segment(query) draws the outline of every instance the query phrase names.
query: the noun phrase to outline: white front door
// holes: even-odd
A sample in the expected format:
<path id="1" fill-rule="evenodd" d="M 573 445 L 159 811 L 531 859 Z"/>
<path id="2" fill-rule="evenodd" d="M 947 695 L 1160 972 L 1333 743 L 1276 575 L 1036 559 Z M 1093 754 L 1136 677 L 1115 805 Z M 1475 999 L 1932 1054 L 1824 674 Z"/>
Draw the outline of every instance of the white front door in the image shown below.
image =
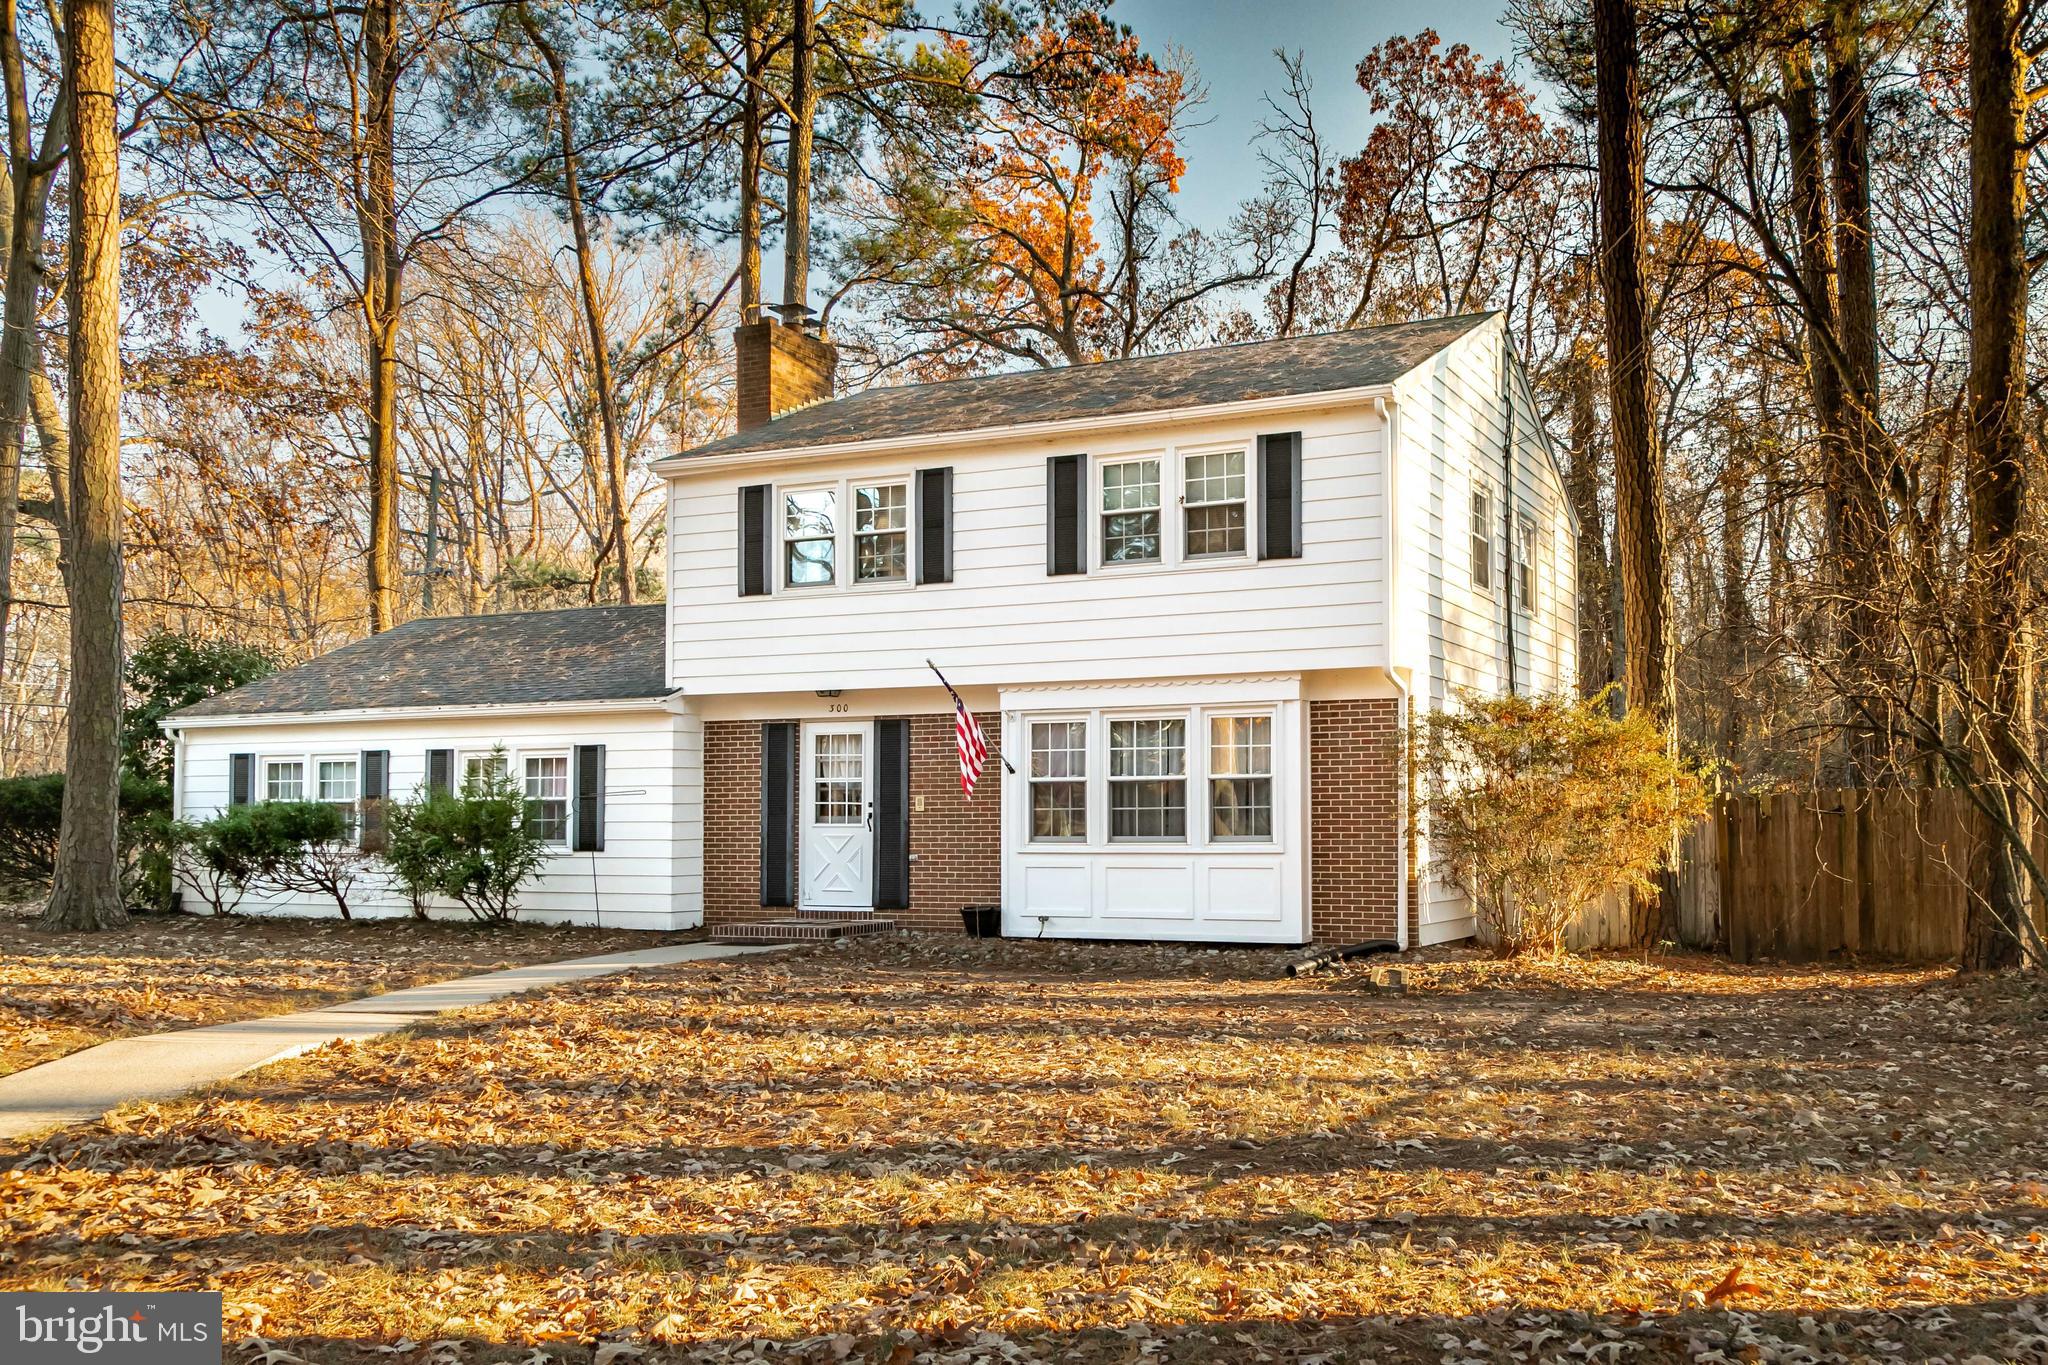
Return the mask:
<path id="1" fill-rule="evenodd" d="M 800 834 L 801 906 L 808 909 L 872 910 L 872 807 L 869 772 L 871 726 L 864 722 L 807 723 L 803 729 L 802 821 Z"/>

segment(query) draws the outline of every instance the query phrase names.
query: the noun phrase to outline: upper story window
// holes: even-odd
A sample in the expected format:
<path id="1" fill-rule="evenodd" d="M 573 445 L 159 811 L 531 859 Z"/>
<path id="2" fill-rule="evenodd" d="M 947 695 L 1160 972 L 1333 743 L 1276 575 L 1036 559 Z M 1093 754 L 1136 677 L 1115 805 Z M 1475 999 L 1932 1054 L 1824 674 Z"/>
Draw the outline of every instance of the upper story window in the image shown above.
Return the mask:
<path id="1" fill-rule="evenodd" d="M 1245 451 L 1237 450 L 1185 455 L 1183 503 L 1186 533 L 1186 554 L 1191 557 L 1243 554 L 1246 548 L 1246 514 L 1247 484 Z"/>
<path id="2" fill-rule="evenodd" d="M 856 485 L 853 494 L 855 514 L 854 531 L 854 578 L 856 582 L 899 582 L 906 579 L 908 563 L 908 485 L 903 483 Z"/>
<path id="3" fill-rule="evenodd" d="M 1492 498 L 1490 490 L 1476 485 L 1471 492 L 1470 559 L 1471 584 L 1474 588 L 1490 592 L 1493 587 L 1493 544 L 1492 533 L 1493 521 Z"/>
<path id="4" fill-rule="evenodd" d="M 1533 516 L 1525 512 L 1517 515 L 1516 604 L 1524 611 L 1532 612 L 1537 608 L 1535 568 L 1538 544 L 1537 524 Z"/>
<path id="5" fill-rule="evenodd" d="M 1102 558 L 1105 563 L 1159 562 L 1162 554 L 1161 533 L 1160 462 L 1156 457 L 1107 463 L 1102 468 L 1102 499 L 1101 532 Z"/>
<path id="6" fill-rule="evenodd" d="M 296 801 L 305 799 L 305 765 L 300 759 L 271 759 L 264 762 L 264 797 L 270 801 Z"/>
<path id="7" fill-rule="evenodd" d="M 837 488 L 826 487 L 791 491 L 784 494 L 783 549 L 785 585 L 792 587 L 831 585 L 835 580 L 837 533 Z"/>

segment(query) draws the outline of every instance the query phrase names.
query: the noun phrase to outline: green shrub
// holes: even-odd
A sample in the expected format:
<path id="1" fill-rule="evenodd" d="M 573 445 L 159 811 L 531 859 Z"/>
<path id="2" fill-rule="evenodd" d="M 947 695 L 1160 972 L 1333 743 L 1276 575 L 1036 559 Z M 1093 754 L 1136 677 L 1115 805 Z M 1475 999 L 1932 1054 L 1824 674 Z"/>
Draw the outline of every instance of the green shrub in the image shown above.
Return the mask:
<path id="1" fill-rule="evenodd" d="M 458 901 L 479 921 L 505 921 L 516 915 L 518 892 L 548 860 L 548 845 L 530 821 L 522 787 L 504 772 L 494 770 L 466 782 L 461 793 L 428 792 L 413 802 L 396 804 L 389 810 L 386 861 L 413 899 L 416 914 L 423 914 L 425 897 L 438 894 Z"/>
<path id="2" fill-rule="evenodd" d="M 53 876 L 60 829 L 65 777 L 59 773 L 0 779 L 0 894 L 27 898 L 47 891 Z M 121 776 L 120 819 L 124 893 L 132 906 L 167 907 L 170 879 L 168 841 L 171 794 L 168 785 L 125 770 Z"/>
<path id="3" fill-rule="evenodd" d="M 185 881 L 217 915 L 228 913 L 232 901 L 255 888 L 329 894 L 345 919 L 350 917 L 347 897 L 364 864 L 364 856 L 348 842 L 348 821 L 339 809 L 317 801 L 264 802 L 229 809 L 202 823 L 176 825 L 173 836 L 184 855 Z"/>
<path id="4" fill-rule="evenodd" d="M 1565 697 L 1463 697 L 1457 707 L 1429 714 L 1417 723 L 1416 752 L 1423 784 L 1432 852 L 1444 874 L 1468 894 L 1485 935 L 1503 952 L 1558 952 L 1577 912 L 1608 890 L 1647 890 L 1678 836 L 1705 813 L 1705 786 L 1697 769 L 1670 753 L 1665 734 L 1641 711 L 1616 719 L 1604 695 L 1584 701 Z"/>

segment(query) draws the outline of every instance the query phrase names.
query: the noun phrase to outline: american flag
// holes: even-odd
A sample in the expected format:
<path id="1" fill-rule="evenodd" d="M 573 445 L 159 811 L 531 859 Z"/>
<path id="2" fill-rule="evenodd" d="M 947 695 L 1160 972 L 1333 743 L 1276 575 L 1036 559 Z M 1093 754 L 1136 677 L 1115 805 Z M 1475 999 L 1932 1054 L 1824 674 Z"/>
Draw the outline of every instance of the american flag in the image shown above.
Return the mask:
<path id="1" fill-rule="evenodd" d="M 956 693 L 956 741 L 960 771 L 960 783 L 964 795 L 971 799 L 988 754 L 987 742 L 978 722 Z"/>

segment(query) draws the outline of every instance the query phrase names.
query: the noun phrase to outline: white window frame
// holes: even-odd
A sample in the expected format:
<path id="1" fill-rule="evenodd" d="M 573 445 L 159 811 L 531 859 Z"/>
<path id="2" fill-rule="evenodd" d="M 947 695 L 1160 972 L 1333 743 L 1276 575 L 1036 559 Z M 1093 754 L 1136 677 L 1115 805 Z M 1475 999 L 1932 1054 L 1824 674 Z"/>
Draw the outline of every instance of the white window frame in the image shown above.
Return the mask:
<path id="1" fill-rule="evenodd" d="M 562 833 L 560 838 L 545 837 L 542 842 L 551 849 L 566 849 L 569 845 L 575 817 L 574 802 L 574 765 L 572 753 L 565 748 L 543 748 L 518 751 L 515 770 L 519 775 L 522 801 L 527 807 L 552 798 L 536 798 L 531 791 L 532 776 L 527 766 L 536 760 L 559 759 L 563 764 L 563 794 L 561 798 L 563 809 Z"/>
<path id="2" fill-rule="evenodd" d="M 1093 786 L 1099 765 L 1095 751 L 1095 726 L 1087 712 L 1030 713 L 1022 722 L 1025 797 L 1023 815 L 1025 843 L 1042 847 L 1086 848 L 1099 830 L 1094 813 Z M 1079 724 L 1082 728 L 1081 816 L 1083 833 L 1078 836 L 1039 836 L 1035 830 L 1035 790 L 1039 785 L 1066 784 L 1074 781 L 1073 777 L 1041 778 L 1034 775 L 1031 764 L 1034 756 L 1033 731 L 1037 725 Z"/>
<path id="3" fill-rule="evenodd" d="M 1169 474 L 1170 457 L 1167 451 L 1144 451 L 1105 457 L 1097 462 L 1091 478 L 1093 501 L 1093 541 L 1099 566 L 1114 570 L 1160 567 L 1167 563 L 1172 532 L 1167 509 L 1174 486 Z M 1111 516 L 1128 514 L 1122 511 L 1112 513 L 1105 507 L 1110 469 L 1145 463 L 1154 464 L 1156 473 L 1155 482 L 1157 500 L 1151 509 L 1157 520 L 1157 552 L 1150 558 L 1113 560 L 1108 558 L 1107 522 Z"/>
<path id="4" fill-rule="evenodd" d="M 1179 490 L 1179 551 L 1183 560 L 1190 563 L 1239 562 L 1249 559 L 1253 548 L 1255 485 L 1253 452 L 1246 443 L 1233 443 L 1175 448 L 1176 485 Z M 1189 500 L 1190 481 L 1187 470 L 1188 461 L 1235 454 L 1242 460 L 1243 494 L 1241 499 L 1217 499 L 1196 503 Z M 1242 546 L 1234 550 L 1195 552 L 1187 548 L 1191 530 L 1190 511 L 1201 508 L 1233 506 L 1240 506 Z"/>
<path id="5" fill-rule="evenodd" d="M 920 545 L 914 470 L 893 469 L 832 479 L 814 479 L 774 485 L 770 491 L 775 520 L 775 563 L 772 593 L 887 592 L 907 590 L 917 585 L 917 564 Z M 905 573 L 899 578 L 856 580 L 859 538 L 868 535 L 893 534 L 897 532 L 856 532 L 855 489 L 872 487 L 900 487 L 904 491 L 905 525 L 901 532 L 905 546 Z M 793 584 L 789 581 L 787 499 L 790 495 L 825 490 L 834 495 L 833 574 L 831 581 L 812 584 Z M 820 540 L 824 537 L 795 537 L 799 540 Z"/>
<path id="6" fill-rule="evenodd" d="M 361 794 L 361 762 L 359 753 L 325 753 L 311 755 L 306 766 L 312 790 L 308 799 L 341 809 L 345 819 L 346 837 L 353 838 L 358 828 Z M 322 766 L 330 763 L 345 764 L 349 770 L 351 794 L 344 800 L 327 796 L 321 771 Z"/>
<path id="7" fill-rule="evenodd" d="M 1515 576 L 1516 606 L 1525 614 L 1534 615 L 1538 607 L 1539 577 L 1536 563 L 1540 542 L 1540 529 L 1536 516 L 1530 511 L 1518 509 L 1516 516 Z"/>
<path id="8" fill-rule="evenodd" d="M 1294 812 L 1290 804 L 1302 799 L 1295 787 L 1295 761 L 1288 746 L 1292 743 L 1280 702 L 1262 699 L 1098 708 L 1053 705 L 1040 709 L 1019 708 L 1013 715 L 1024 763 L 1019 766 L 1015 824 L 1017 847 L 1052 854 L 1143 854 L 1144 850 L 1173 849 L 1266 856 L 1285 852 Z M 1122 720 L 1184 720 L 1185 835 L 1178 837 L 1112 837 L 1108 727 Z M 1211 719 L 1222 718 L 1266 718 L 1271 728 L 1271 835 L 1242 837 L 1212 835 Z M 1031 731 L 1035 723 L 1084 723 L 1085 727 L 1085 838 L 1035 838 L 1032 826 Z"/>
<path id="9" fill-rule="evenodd" d="M 1256 509 L 1260 506 L 1261 489 L 1255 439 L 1247 437 L 1241 439 L 1133 448 L 1096 455 L 1089 460 L 1087 537 L 1088 561 L 1093 571 L 1115 574 L 1145 574 L 1243 566 L 1256 560 Z M 1186 462 L 1192 457 L 1235 453 L 1243 456 L 1245 473 L 1245 543 L 1242 551 L 1190 555 L 1187 550 Z M 1114 561 L 1105 558 L 1104 471 L 1110 467 L 1156 459 L 1160 469 L 1160 555 L 1152 560 Z"/>
<path id="10" fill-rule="evenodd" d="M 455 754 L 451 779 L 454 795 L 461 795 L 469 783 L 469 770 L 472 763 L 486 763 L 494 756 L 502 752 L 505 762 L 505 770 L 507 774 L 517 770 L 518 752 L 504 746 L 494 746 L 487 748 L 458 749 Z"/>
<path id="11" fill-rule="evenodd" d="M 915 564 L 912 555 L 912 524 L 916 510 L 910 478 L 889 476 L 847 480 L 844 502 L 847 512 L 846 534 L 848 553 L 846 557 L 849 585 L 860 588 L 901 586 L 912 580 Z M 899 489 L 902 494 L 902 527 L 892 530 L 862 531 L 859 527 L 858 489 Z M 862 579 L 859 575 L 861 540 L 900 535 L 904 544 L 903 572 L 898 576 Z"/>
<path id="12" fill-rule="evenodd" d="M 1468 581 L 1474 591 L 1491 597 L 1495 590 L 1494 520 L 1495 516 L 1494 494 L 1491 486 L 1476 479 L 1471 485 L 1469 507 L 1471 521 L 1468 550 Z"/>
<path id="13" fill-rule="evenodd" d="M 258 762 L 262 780 L 262 794 L 258 799 L 262 801 L 302 801 L 307 799 L 309 764 L 307 756 L 300 754 L 267 754 L 260 757 Z M 299 793 L 295 796 L 272 796 L 271 767 L 286 765 L 296 767 L 298 771 L 297 784 Z"/>

